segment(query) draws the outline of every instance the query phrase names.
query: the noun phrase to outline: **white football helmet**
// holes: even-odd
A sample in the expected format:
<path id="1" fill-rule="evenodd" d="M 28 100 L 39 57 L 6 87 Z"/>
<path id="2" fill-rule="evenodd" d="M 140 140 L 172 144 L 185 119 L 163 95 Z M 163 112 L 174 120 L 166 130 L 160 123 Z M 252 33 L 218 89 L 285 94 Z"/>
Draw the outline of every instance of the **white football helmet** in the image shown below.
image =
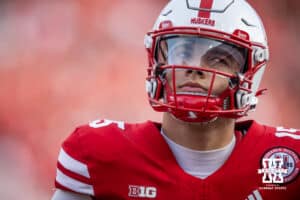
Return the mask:
<path id="1" fill-rule="evenodd" d="M 154 110 L 171 113 L 178 119 L 189 122 L 199 122 L 210 121 L 218 117 L 238 118 L 246 115 L 248 111 L 254 109 L 258 101 L 257 98 L 264 90 L 258 90 L 269 56 L 269 52 L 266 35 L 261 19 L 252 7 L 244 0 L 171 0 L 164 8 L 156 21 L 152 31 L 146 34 L 144 43 L 148 53 L 149 66 L 147 70 L 146 88 L 148 95 L 149 101 Z M 199 76 L 207 76 L 206 85 L 199 82 L 188 81 L 184 85 L 186 90 L 180 90 L 181 85 L 177 81 L 180 71 L 185 71 L 187 75 L 194 72 Z M 222 78 L 225 87 L 222 91 L 214 92 L 214 88 Z"/>

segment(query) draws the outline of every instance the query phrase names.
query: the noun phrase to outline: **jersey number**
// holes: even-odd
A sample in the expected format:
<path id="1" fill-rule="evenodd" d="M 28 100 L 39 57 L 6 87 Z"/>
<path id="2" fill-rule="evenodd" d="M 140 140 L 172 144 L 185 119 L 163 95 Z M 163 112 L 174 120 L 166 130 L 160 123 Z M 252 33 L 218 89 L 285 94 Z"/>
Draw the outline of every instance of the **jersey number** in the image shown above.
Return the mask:
<path id="1" fill-rule="evenodd" d="M 295 129 L 286 129 L 282 127 L 277 127 L 277 129 L 275 135 L 278 137 L 290 137 L 297 140 L 300 140 L 300 136 L 299 132 Z"/>
<path id="2" fill-rule="evenodd" d="M 116 121 L 105 119 L 103 120 L 96 120 L 89 123 L 89 126 L 93 128 L 99 128 L 111 125 L 112 124 L 116 124 L 119 129 L 125 130 L 125 123 L 122 121 Z"/>

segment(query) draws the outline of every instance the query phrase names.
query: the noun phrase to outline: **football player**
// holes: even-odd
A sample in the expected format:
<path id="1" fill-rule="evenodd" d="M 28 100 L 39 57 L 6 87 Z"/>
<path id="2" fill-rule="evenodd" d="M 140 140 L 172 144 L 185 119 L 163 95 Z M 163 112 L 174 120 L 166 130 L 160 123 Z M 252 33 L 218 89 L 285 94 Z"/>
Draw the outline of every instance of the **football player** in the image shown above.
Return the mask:
<path id="1" fill-rule="evenodd" d="M 164 8 L 156 21 L 152 31 L 147 33 L 144 40 L 149 60 L 147 71 L 146 86 L 150 104 L 155 111 L 163 112 L 163 119 L 161 123 L 149 121 L 138 124 L 130 124 L 119 121 L 100 119 L 79 127 L 65 140 L 59 153 L 55 185 L 57 189 L 52 200 L 89 199 L 161 199 L 186 199 L 190 200 L 203 199 L 217 200 L 222 199 L 250 200 L 273 199 L 300 199 L 299 157 L 300 147 L 300 133 L 295 129 L 269 127 L 252 120 L 237 122 L 238 118 L 245 116 L 250 111 L 255 109 L 259 96 L 264 92 L 258 88 L 269 57 L 269 52 L 266 35 L 261 19 L 252 7 L 244 0 L 172 0 Z"/>

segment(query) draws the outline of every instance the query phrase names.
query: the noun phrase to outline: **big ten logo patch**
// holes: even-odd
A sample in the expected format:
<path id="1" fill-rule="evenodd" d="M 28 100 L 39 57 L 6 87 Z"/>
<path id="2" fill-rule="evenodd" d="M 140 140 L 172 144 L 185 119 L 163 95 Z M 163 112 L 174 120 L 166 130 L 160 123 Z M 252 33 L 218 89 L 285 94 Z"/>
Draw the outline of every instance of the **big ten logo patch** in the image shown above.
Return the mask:
<path id="1" fill-rule="evenodd" d="M 157 189 L 155 187 L 149 186 L 143 186 L 133 185 L 129 185 L 129 191 L 128 196 L 131 197 L 148 198 L 156 198 L 157 194 Z"/>

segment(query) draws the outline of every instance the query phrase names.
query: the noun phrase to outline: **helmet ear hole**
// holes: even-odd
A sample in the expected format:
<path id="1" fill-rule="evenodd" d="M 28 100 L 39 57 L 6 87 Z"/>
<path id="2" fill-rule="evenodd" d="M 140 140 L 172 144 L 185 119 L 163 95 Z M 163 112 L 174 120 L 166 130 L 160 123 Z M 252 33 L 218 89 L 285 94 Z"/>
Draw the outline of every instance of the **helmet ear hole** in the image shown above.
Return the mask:
<path id="1" fill-rule="evenodd" d="M 156 82 L 154 78 L 153 78 L 149 80 L 146 80 L 146 90 L 150 98 L 154 98 L 155 97 L 156 87 L 157 86 Z"/>
<path id="2" fill-rule="evenodd" d="M 146 90 L 148 94 L 151 97 L 149 98 L 155 99 L 157 100 L 161 98 L 163 93 L 162 86 L 162 81 L 158 78 L 151 78 L 151 79 L 146 81 Z"/>
<path id="3" fill-rule="evenodd" d="M 257 49 L 254 53 L 254 58 L 256 62 L 262 62 L 268 60 L 268 52 L 264 49 Z"/>

